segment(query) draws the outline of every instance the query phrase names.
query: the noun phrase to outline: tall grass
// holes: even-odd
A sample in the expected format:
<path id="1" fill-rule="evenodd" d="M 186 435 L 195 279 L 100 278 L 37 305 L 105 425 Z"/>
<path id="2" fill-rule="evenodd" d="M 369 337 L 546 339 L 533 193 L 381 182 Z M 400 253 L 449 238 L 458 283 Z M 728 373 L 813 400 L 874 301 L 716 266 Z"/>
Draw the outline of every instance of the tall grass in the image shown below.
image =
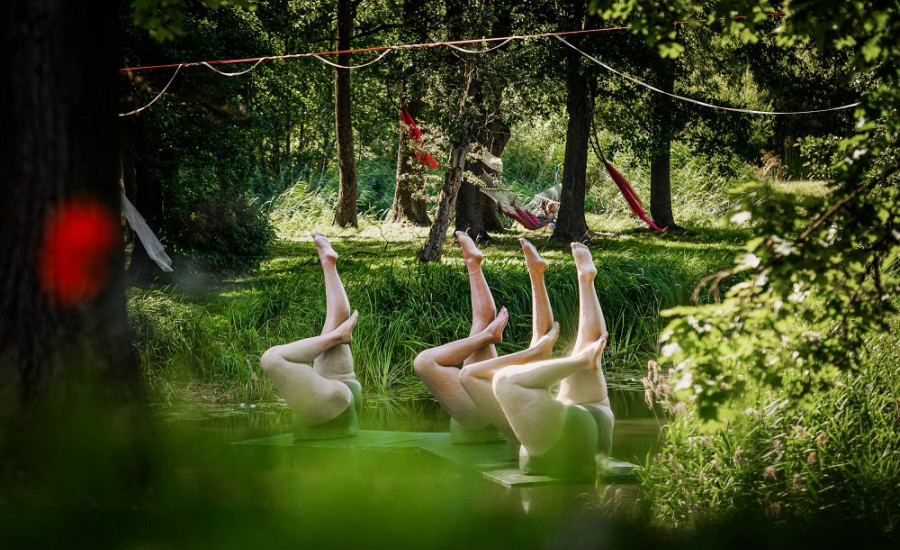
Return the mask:
<path id="1" fill-rule="evenodd" d="M 325 315 L 323 280 L 312 241 L 299 236 L 276 245 L 272 259 L 256 274 L 236 282 L 212 284 L 201 296 L 178 287 L 131 291 L 129 308 L 151 392 L 156 400 L 269 401 L 276 398 L 272 387 L 257 365 L 259 356 L 269 346 L 319 334 Z M 414 229 L 384 229 L 373 223 L 367 231 L 331 239 L 341 257 L 338 267 L 352 307 L 361 312 L 352 347 L 358 375 L 368 391 L 382 393 L 409 386 L 424 391 L 412 372 L 412 360 L 421 350 L 469 335 L 471 319 L 469 280 L 454 244 L 448 244 L 444 264 L 421 264 L 413 258 L 421 239 Z M 699 277 L 729 261 L 735 252 L 733 246 L 674 241 L 665 247 L 654 240 L 629 237 L 596 241 L 594 256 L 599 272 L 598 291 L 612 334 L 604 365 L 611 384 L 630 384 L 639 378 L 646 360 L 655 355 L 660 324 L 657 311 L 685 302 Z M 531 335 L 531 286 L 518 242 L 512 235 L 499 237 L 486 251 L 484 270 L 497 304 L 508 308 L 512 317 L 498 351 L 506 354 L 527 346 Z M 568 247 L 535 241 L 551 264 L 546 276 L 553 309 L 562 330 L 557 352 L 563 352 L 572 342 L 577 325 L 578 297 L 575 270 Z M 378 226 L 378 237 L 364 234 Z"/>
<path id="2" fill-rule="evenodd" d="M 738 404 L 722 430 L 705 430 L 689 406 L 671 409 L 662 452 L 650 461 L 642 474 L 648 515 L 666 524 L 691 525 L 739 518 L 745 521 L 768 519 L 776 522 L 853 521 L 876 532 L 900 533 L 900 494 L 897 490 L 900 468 L 900 380 L 897 376 L 900 342 L 896 332 L 883 334 L 869 343 L 866 365 L 858 372 L 844 373 L 831 389 L 815 394 L 809 406 L 795 408 L 777 391 L 757 391 Z M 753 386 L 752 372 L 746 373 Z"/>
<path id="3" fill-rule="evenodd" d="M 325 316 L 321 273 L 309 235 L 311 229 L 327 232 L 341 255 L 339 266 L 351 303 L 361 314 L 352 346 L 359 377 L 370 391 L 385 392 L 401 387 L 422 388 L 412 374 L 411 361 L 420 350 L 468 335 L 470 320 L 469 287 L 466 272 L 453 244 L 448 245 L 442 265 L 421 265 L 412 257 L 427 235 L 427 228 L 396 228 L 379 223 L 393 196 L 394 158 L 361 160 L 359 167 L 361 216 L 359 228 L 331 228 L 338 176 L 333 169 L 314 182 L 299 181 L 270 202 L 270 215 L 280 240 L 258 274 L 230 283 L 211 283 L 199 297 L 191 285 L 132 291 L 129 306 L 152 395 L 158 400 L 265 401 L 275 398 L 272 386 L 259 370 L 258 358 L 268 346 L 318 334 Z M 737 186 L 737 179 L 717 175 L 704 159 L 693 156 L 685 145 L 673 146 L 673 203 L 677 220 L 699 229 L 689 238 L 652 239 L 619 230 L 639 226 L 597 159 L 591 158 L 588 175 L 591 186 L 586 203 L 590 228 L 619 234 L 601 233 L 592 246 L 599 271 L 598 290 L 613 335 L 605 355 L 608 378 L 614 385 L 633 382 L 656 351 L 660 309 L 685 303 L 699 278 L 730 264 L 745 233 L 715 226 L 735 202 L 727 190 Z M 564 351 L 576 331 L 578 300 L 574 266 L 567 247 L 549 244 L 548 233 L 526 232 L 515 226 L 486 249 L 485 272 L 496 301 L 510 310 L 511 321 L 499 350 L 504 354 L 522 348 L 530 339 L 530 285 L 516 237 L 522 235 L 532 239 L 552 265 L 546 276 L 554 311 L 563 328 L 558 351 Z M 553 167 L 562 164 L 564 124 L 551 122 L 516 128 L 504 155 L 504 182 L 525 196 L 553 185 Z M 646 200 L 650 197 L 647 165 L 619 146 L 614 161 Z M 604 148 L 614 143 L 614 136 L 600 133 Z"/>

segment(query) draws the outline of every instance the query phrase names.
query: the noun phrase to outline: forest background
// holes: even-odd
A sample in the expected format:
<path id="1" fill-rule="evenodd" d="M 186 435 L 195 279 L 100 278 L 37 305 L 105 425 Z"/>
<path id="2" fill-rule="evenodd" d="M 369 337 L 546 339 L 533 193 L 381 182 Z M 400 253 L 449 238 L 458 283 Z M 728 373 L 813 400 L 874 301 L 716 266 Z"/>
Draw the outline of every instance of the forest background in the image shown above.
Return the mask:
<path id="1" fill-rule="evenodd" d="M 99 123 L 67 141 L 64 133 L 20 122 L 36 109 L 10 109 L 2 125 L 23 135 L 35 130 L 61 150 L 87 154 L 26 156 L 18 149 L 4 149 L 4 171 L 18 200 L 4 206 L 5 247 L 2 357 L 3 416 L 33 424 L 90 425 L 99 447 L 59 440 L 83 453 L 75 465 L 101 458 L 122 474 L 45 487 L 52 494 L 119 495 L 141 463 L 143 413 L 132 402 L 261 402 L 275 398 L 255 360 L 268 345 L 315 331 L 324 313 L 311 288 L 316 268 L 306 233 L 315 228 L 336 236 L 351 299 L 364 314 L 355 348 L 370 393 L 420 391 L 408 368 L 415 351 L 466 331 L 467 295 L 461 265 L 443 245 L 449 228 L 468 230 L 485 243 L 494 294 L 514 315 L 505 352 L 527 341 L 527 285 L 516 255 L 516 236 L 532 237 L 558 270 L 550 279 L 564 335 L 572 334 L 576 300 L 564 243 L 590 238 L 602 277 L 601 298 L 614 327 L 607 362 L 613 384 L 643 387 L 649 404 L 667 423 L 662 451 L 646 460 L 642 522 L 695 526 L 748 513 L 763 522 L 855 520 L 874 533 L 896 533 L 899 460 L 896 314 L 898 222 L 897 5 L 874 2 L 788 2 L 772 7 L 740 3 L 536 2 L 178 2 L 138 0 L 108 5 L 103 17 L 41 17 L 44 4 L 16 8 L 17 31 L 51 23 L 64 30 L 55 53 L 109 68 L 627 25 L 628 29 L 571 37 L 573 45 L 658 88 L 721 105 L 773 111 L 811 110 L 860 102 L 854 109 L 792 117 L 771 117 L 706 110 L 669 99 L 616 78 L 552 38 L 517 41 L 483 54 L 440 48 L 397 51 L 359 71 L 336 70 L 310 58 L 263 62 L 246 75 L 229 78 L 201 66 L 120 73 L 116 95 L 98 70 L 42 90 L 69 90 L 49 116 L 97 108 Z M 114 172 L 175 259 L 173 275 L 161 275 L 133 240 L 129 243 L 127 322 L 125 280 L 114 270 L 109 291 L 76 311 L 45 302 L 32 265 L 46 213 L 75 188 L 117 202 Z M 504 159 L 502 182 L 525 199 L 561 181 L 562 207 L 554 230 L 528 234 L 502 219 L 478 190 L 481 146 Z M 5 497 L 34 502 L 28 472 L 40 479 L 35 430 L 4 433 L 4 449 L 17 448 Z M 640 230 L 598 159 L 601 151 L 629 178 L 665 235 Z M 4 67 L 14 85 L 1 87 L 12 105 L 31 105 L 22 82 L 46 83 L 10 62 L 33 43 L 28 39 L 5 41 Z M 119 421 L 96 424 L 95 409 L 109 405 L 132 411 L 127 438 Z M 413 115 L 425 133 L 424 145 L 411 144 L 398 120 L 401 107 Z M 73 178 L 65 164 L 81 157 L 97 178 Z M 416 146 L 437 157 L 443 169 L 429 172 L 416 159 Z M 112 40 L 94 32 L 84 45 L 68 38 L 110 27 L 123 31 Z M 330 57 L 339 64 L 366 63 L 375 53 Z M 135 116 L 112 118 L 147 104 L 171 81 L 165 95 Z M 59 404 L 75 402 L 90 412 L 82 417 Z"/>

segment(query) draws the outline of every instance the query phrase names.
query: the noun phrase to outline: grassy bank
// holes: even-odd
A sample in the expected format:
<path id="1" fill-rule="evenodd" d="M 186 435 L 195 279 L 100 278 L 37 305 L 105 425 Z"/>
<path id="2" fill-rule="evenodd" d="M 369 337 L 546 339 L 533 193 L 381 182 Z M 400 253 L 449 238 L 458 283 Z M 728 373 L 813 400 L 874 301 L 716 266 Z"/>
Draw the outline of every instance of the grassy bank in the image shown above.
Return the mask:
<path id="1" fill-rule="evenodd" d="M 132 290 L 128 305 L 137 335 L 138 349 L 154 401 L 268 401 L 276 399 L 272 386 L 258 368 L 258 358 L 268 346 L 319 333 L 325 314 L 322 276 L 312 242 L 298 233 L 276 245 L 273 258 L 252 276 L 228 282 L 187 278 L 166 287 Z M 359 232 L 343 231 L 332 240 L 340 256 L 339 268 L 352 306 L 361 312 L 352 348 L 360 377 L 369 391 L 384 392 L 404 388 L 421 389 L 411 370 L 412 359 L 422 349 L 468 335 L 470 320 L 468 277 L 455 245 L 448 246 L 443 264 L 423 265 L 413 259 L 424 230 L 382 226 L 368 221 Z M 654 356 L 660 324 L 658 310 L 686 302 L 697 281 L 706 274 L 732 262 L 742 235 L 727 229 L 705 229 L 686 236 L 658 238 L 645 233 L 599 236 L 591 245 L 599 271 L 598 292 L 613 335 L 605 359 L 611 384 L 636 384 L 648 359 Z M 516 233 L 509 233 L 486 247 L 485 273 L 497 303 L 510 309 L 511 321 L 499 350 L 503 354 L 525 347 L 530 338 L 531 304 L 529 283 Z M 577 323 L 577 293 L 575 271 L 568 248 L 546 242 L 546 235 L 530 235 L 551 266 L 546 277 L 555 314 L 562 326 L 559 351 L 571 343 Z"/>
<path id="2" fill-rule="evenodd" d="M 752 389 L 736 407 L 744 411 L 731 417 L 721 429 L 709 430 L 690 405 L 669 403 L 663 450 L 649 461 L 643 475 L 646 518 L 664 525 L 697 526 L 711 523 L 736 521 L 799 525 L 852 522 L 872 534 L 898 534 L 900 526 L 900 431 L 900 379 L 896 378 L 900 360 L 900 339 L 895 321 L 893 333 L 879 335 L 869 343 L 866 362 L 860 371 L 843 373 L 834 386 L 813 395 L 810 405 L 800 408 L 778 390 L 763 390 L 750 372 L 746 373 Z"/>
<path id="3" fill-rule="evenodd" d="M 328 234 L 341 257 L 339 268 L 352 306 L 361 312 L 352 348 L 358 373 L 369 392 L 425 391 L 412 372 L 412 359 L 423 349 L 467 335 L 470 323 L 469 282 L 455 242 L 447 246 L 441 265 L 422 265 L 413 258 L 429 229 L 384 225 L 380 222 L 393 194 L 392 159 L 369 159 L 360 163 L 360 187 L 370 190 L 360 200 L 368 205 L 357 229 L 331 228 L 336 175 L 329 172 L 315 182 L 299 182 L 271 204 L 271 218 L 278 237 L 271 259 L 252 275 L 224 282 L 197 274 L 176 273 L 165 286 L 130 291 L 129 309 L 146 378 L 153 401 L 262 402 L 278 399 L 258 367 L 258 358 L 268 346 L 318 334 L 325 314 L 322 277 L 309 232 L 316 229 Z M 642 224 L 628 213 L 626 204 L 593 156 L 587 169 L 590 188 L 586 202 L 588 225 L 595 232 L 591 247 L 599 271 L 598 290 L 612 334 L 604 366 L 611 384 L 638 386 L 647 361 L 656 355 L 660 310 L 687 302 L 697 282 L 705 275 L 732 264 L 747 233 L 724 224 L 721 217 L 734 207 L 741 181 L 756 174 L 744 165 L 740 176 L 725 177 L 706 160 L 691 154 L 686 146 L 673 146 L 673 205 L 677 221 L 692 229 L 688 235 L 654 235 L 640 231 Z M 568 246 L 548 242 L 549 232 L 528 232 L 512 225 L 486 248 L 485 273 L 498 305 L 508 307 L 512 317 L 499 350 L 503 354 L 523 348 L 530 338 L 530 288 L 517 237 L 530 238 L 550 263 L 547 278 L 553 309 L 563 328 L 557 351 L 561 352 L 572 342 L 577 320 L 577 293 L 575 273 Z M 517 129 L 505 153 L 505 183 L 524 197 L 553 184 L 553 167 L 562 163 L 561 136 L 537 127 Z M 649 172 L 628 150 L 620 150 L 614 161 L 645 200 L 649 200 Z"/>

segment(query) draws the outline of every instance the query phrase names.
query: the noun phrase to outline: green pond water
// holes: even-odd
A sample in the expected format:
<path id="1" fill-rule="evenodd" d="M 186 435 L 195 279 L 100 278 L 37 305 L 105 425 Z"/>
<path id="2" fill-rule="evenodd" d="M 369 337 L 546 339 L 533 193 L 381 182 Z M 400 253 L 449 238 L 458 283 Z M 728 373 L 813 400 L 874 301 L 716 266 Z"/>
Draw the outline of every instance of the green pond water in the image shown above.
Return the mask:
<path id="1" fill-rule="evenodd" d="M 232 406 L 179 408 L 157 407 L 154 411 L 158 427 L 170 444 L 172 483 L 183 505 L 194 510 L 212 507 L 220 519 L 237 510 L 254 524 L 242 530 L 229 520 L 220 529 L 236 529 L 235 541 L 260 531 L 272 540 L 301 541 L 314 547 L 413 547 L 417 548 L 480 547 L 543 547 L 565 542 L 571 531 L 568 527 L 588 517 L 611 518 L 633 506 L 640 490 L 635 483 L 506 487 L 485 479 L 477 472 L 442 458 L 405 449 L 374 449 L 360 450 L 230 445 L 236 441 L 270 436 L 291 431 L 291 412 L 281 404 L 240 404 Z M 449 417 L 432 398 L 367 396 L 359 427 L 366 430 L 448 431 Z M 660 424 L 644 404 L 642 392 L 612 389 L 611 398 L 616 417 L 613 456 L 639 464 L 657 447 Z"/>

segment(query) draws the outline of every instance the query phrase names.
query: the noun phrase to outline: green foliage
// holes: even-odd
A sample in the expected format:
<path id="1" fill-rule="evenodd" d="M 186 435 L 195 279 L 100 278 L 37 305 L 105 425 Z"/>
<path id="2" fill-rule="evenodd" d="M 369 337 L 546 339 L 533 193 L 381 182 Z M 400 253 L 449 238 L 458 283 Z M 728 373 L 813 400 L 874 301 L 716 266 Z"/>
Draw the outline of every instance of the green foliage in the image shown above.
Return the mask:
<path id="1" fill-rule="evenodd" d="M 145 29 L 151 37 L 161 42 L 174 39 L 184 33 L 184 27 L 185 13 L 184 8 L 185 0 L 132 0 L 131 4 L 134 24 Z M 198 0 L 205 6 L 212 9 L 217 9 L 224 5 L 232 5 L 253 11 L 255 7 L 252 0 Z"/>
<path id="2" fill-rule="evenodd" d="M 664 356 L 676 364 L 673 384 L 698 401 L 698 409 L 703 419 L 715 418 L 719 407 L 745 387 L 735 366 L 751 365 L 769 385 L 785 388 L 790 396 L 803 396 L 834 379 L 837 371 L 858 367 L 861 346 L 871 333 L 886 330 L 885 320 L 892 307 L 889 297 L 899 290 L 895 266 L 898 218 L 897 161 L 894 145 L 900 127 L 891 103 L 898 76 L 896 65 L 887 71 L 882 61 L 900 58 L 900 47 L 888 21 L 896 21 L 896 6 L 879 8 L 860 1 L 848 19 L 836 3 L 825 6 L 802 2 L 785 5 L 789 15 L 778 23 L 779 45 L 815 42 L 822 48 L 851 47 L 845 36 L 856 35 L 871 48 L 878 43 L 876 55 L 857 45 L 847 53 L 851 62 L 866 73 L 859 81 L 867 83 L 854 134 L 840 141 L 837 149 L 849 151 L 828 169 L 836 182 L 827 196 L 750 192 L 744 209 L 734 220 L 753 220 L 753 237 L 735 268 L 710 277 L 712 295 L 718 296 L 717 283 L 745 271 L 748 280 L 731 288 L 723 303 L 673 311 Z M 766 31 L 766 8 L 731 2 L 717 2 L 709 13 L 710 20 L 718 14 L 728 15 L 737 7 L 750 16 L 748 26 L 730 19 L 723 24 L 746 42 L 757 42 Z M 608 13 L 639 19 L 651 42 L 668 40 L 659 12 L 641 11 L 634 3 L 616 3 Z M 686 5 L 673 1 L 670 9 L 690 11 Z"/>
<path id="3" fill-rule="evenodd" d="M 900 434 L 895 427 L 900 419 L 900 380 L 896 375 L 900 342 L 895 334 L 881 336 L 870 343 L 867 356 L 859 372 L 840 374 L 831 389 L 817 393 L 807 408 L 793 408 L 788 392 L 767 390 L 753 367 L 739 370 L 749 389 L 720 429 L 703 428 L 697 408 L 674 398 L 657 365 L 653 364 L 646 382 L 650 402 L 661 402 L 668 420 L 663 451 L 650 460 L 643 475 L 648 513 L 665 524 L 696 525 L 718 520 L 760 521 L 766 517 L 777 522 L 803 523 L 830 518 L 838 522 L 854 521 L 874 532 L 895 532 L 900 525 L 900 499 L 895 486 L 900 466 Z"/>
<path id="4" fill-rule="evenodd" d="M 231 189 L 194 197 L 183 195 L 178 196 L 166 213 L 167 234 L 178 243 L 174 248 L 175 252 L 192 257 L 200 263 L 204 269 L 214 273 L 230 274 L 243 272 L 257 268 L 262 260 L 268 258 L 275 235 L 266 213 L 261 207 L 258 200 Z"/>

